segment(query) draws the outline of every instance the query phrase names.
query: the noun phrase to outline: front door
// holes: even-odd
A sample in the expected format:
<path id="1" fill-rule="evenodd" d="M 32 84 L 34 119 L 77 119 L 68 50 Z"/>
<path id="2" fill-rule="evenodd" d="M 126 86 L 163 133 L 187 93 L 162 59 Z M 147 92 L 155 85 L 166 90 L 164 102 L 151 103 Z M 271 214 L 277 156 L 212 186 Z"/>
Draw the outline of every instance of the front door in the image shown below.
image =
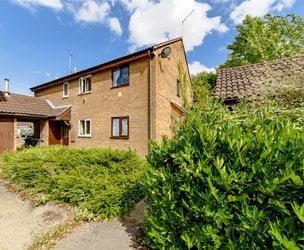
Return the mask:
<path id="1" fill-rule="evenodd" d="M 68 146 L 69 144 L 69 126 L 66 125 L 64 121 L 49 121 L 49 145 L 64 145 Z"/>
<path id="2" fill-rule="evenodd" d="M 61 121 L 51 121 L 50 119 L 49 124 L 49 145 L 61 145 L 62 143 L 62 128 Z"/>

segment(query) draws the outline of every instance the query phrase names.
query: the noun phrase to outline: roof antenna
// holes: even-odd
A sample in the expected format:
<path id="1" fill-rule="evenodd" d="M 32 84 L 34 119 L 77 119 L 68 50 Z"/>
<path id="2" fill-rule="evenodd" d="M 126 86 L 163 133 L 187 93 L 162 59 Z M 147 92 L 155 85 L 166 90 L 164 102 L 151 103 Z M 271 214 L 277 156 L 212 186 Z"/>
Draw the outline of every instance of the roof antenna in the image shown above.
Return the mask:
<path id="1" fill-rule="evenodd" d="M 72 68 L 72 61 L 73 55 L 70 50 L 68 50 L 69 62 L 69 73 L 72 73 L 70 74 L 74 73 L 73 69 Z"/>
<path id="2" fill-rule="evenodd" d="M 169 40 L 171 39 L 171 33 L 169 32 L 165 32 L 165 35 L 168 41 Z"/>
<path id="3" fill-rule="evenodd" d="M 184 23 L 187 19 L 194 11 L 196 9 L 193 9 L 182 21 L 181 25 L 182 27 L 182 38 L 183 36 L 183 29 Z"/>

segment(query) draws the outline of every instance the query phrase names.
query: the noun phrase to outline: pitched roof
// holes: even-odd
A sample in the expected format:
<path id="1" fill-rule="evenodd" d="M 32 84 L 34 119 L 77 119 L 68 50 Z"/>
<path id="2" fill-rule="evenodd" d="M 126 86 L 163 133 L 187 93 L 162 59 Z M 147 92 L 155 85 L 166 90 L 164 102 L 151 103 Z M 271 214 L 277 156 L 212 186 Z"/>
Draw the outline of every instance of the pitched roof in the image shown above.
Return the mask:
<path id="1" fill-rule="evenodd" d="M 226 101 L 236 101 L 250 97 L 255 96 L 263 95 L 261 88 L 259 88 L 258 84 L 266 84 L 272 81 L 272 80 L 281 81 L 291 76 L 295 75 L 299 75 L 300 73 L 304 73 L 304 55 L 297 56 L 288 58 L 265 62 L 238 67 L 222 69 L 217 72 L 217 80 L 215 90 L 215 96 Z"/>
<path id="2" fill-rule="evenodd" d="M 101 70 L 111 68 L 114 66 L 112 65 L 127 63 L 131 61 L 136 60 L 141 58 L 145 58 L 149 56 L 148 53 L 150 51 L 154 51 L 154 50 L 168 45 L 174 43 L 178 41 L 182 41 L 182 37 L 178 37 L 178 38 L 173 39 L 157 44 L 131 54 L 100 64 L 68 75 L 56 79 L 30 88 L 32 92 L 39 90 L 55 85 L 59 84 L 65 81 L 69 81 L 82 76 L 94 73 Z"/>
<path id="3" fill-rule="evenodd" d="M 44 118 L 48 118 L 58 116 L 70 107 L 67 106 L 63 107 L 57 107 L 57 108 L 53 106 L 47 101 L 36 97 L 17 94 L 11 93 L 7 94 L 0 90 L 0 115 L 7 115 L 27 117 Z"/>

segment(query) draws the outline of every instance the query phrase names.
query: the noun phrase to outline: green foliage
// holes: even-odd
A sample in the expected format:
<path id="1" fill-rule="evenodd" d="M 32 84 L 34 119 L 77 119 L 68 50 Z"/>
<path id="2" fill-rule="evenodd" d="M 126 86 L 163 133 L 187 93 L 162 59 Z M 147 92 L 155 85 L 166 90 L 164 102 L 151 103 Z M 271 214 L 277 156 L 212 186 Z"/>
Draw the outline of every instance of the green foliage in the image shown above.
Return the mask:
<path id="1" fill-rule="evenodd" d="M 146 212 L 146 222 L 145 229 L 153 249 L 292 249 L 304 249 L 304 243 L 304 183 L 304 145 L 303 126 L 278 111 L 271 108 L 251 109 L 247 107 L 236 107 L 232 113 L 228 112 L 221 104 L 209 103 L 204 112 L 196 111 L 189 115 L 186 122 L 181 125 L 176 137 L 170 140 L 165 138 L 161 144 L 152 143 L 152 152 L 147 159 L 150 165 L 146 178 L 145 186 L 148 193 L 149 208 Z"/>
<path id="2" fill-rule="evenodd" d="M 187 80 L 185 71 L 181 63 L 179 61 L 178 66 L 178 70 L 179 78 L 181 86 L 181 95 L 183 103 L 183 107 L 188 108 L 190 107 L 188 98 L 187 93 Z"/>
<path id="3" fill-rule="evenodd" d="M 216 84 L 216 74 L 211 72 L 201 72 L 191 78 L 193 94 L 193 105 L 198 108 L 202 110 L 204 109 L 205 105 L 205 104 L 212 96 L 212 91 Z"/>
<path id="4" fill-rule="evenodd" d="M 84 217 L 93 218 L 94 216 L 100 218 L 118 216 L 127 212 L 139 199 L 143 197 L 143 191 L 141 182 L 146 166 L 145 161 L 132 151 L 125 151 L 110 149 L 87 149 L 73 148 L 58 146 L 50 147 L 37 147 L 11 153 L 4 154 L 2 157 L 2 174 L 13 183 L 37 193 L 42 193 L 45 201 L 46 197 L 61 202 L 65 202 L 78 207 L 79 212 L 78 217 L 83 219 Z"/>
<path id="5" fill-rule="evenodd" d="M 235 38 L 235 41 L 228 46 L 228 48 L 231 52 L 228 57 L 228 60 L 220 68 L 226 68 L 261 62 L 262 61 L 268 61 L 288 57 L 295 55 L 304 53 L 304 21 L 302 17 L 291 14 L 286 16 L 277 16 L 267 15 L 263 18 L 246 16 L 242 24 L 237 26 L 238 33 Z"/>

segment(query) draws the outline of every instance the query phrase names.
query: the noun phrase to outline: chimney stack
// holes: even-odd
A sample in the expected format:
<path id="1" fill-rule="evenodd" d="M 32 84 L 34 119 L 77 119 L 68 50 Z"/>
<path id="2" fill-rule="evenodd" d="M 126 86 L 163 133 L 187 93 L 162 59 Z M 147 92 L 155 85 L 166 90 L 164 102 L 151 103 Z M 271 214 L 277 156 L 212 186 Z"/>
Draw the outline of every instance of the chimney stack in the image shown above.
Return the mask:
<path id="1" fill-rule="evenodd" d="M 4 92 L 5 96 L 9 96 L 10 95 L 9 90 L 9 79 L 5 78 L 7 79 L 4 79 Z"/>

